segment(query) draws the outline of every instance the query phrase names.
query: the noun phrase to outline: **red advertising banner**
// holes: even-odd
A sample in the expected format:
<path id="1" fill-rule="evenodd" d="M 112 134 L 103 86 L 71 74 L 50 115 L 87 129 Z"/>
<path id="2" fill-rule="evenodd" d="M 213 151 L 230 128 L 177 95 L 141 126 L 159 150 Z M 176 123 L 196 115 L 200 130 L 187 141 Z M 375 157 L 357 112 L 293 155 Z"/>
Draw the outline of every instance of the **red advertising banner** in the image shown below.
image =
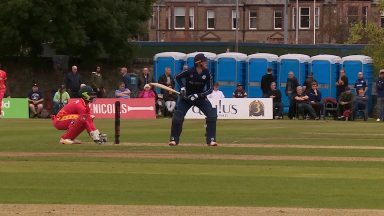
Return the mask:
<path id="1" fill-rule="evenodd" d="M 115 102 L 120 100 L 121 106 L 121 119 L 155 119 L 156 117 L 155 100 L 152 98 L 134 98 L 130 99 L 108 98 L 97 98 L 90 104 L 91 114 L 98 118 L 106 118 L 113 119 L 115 111 Z"/>

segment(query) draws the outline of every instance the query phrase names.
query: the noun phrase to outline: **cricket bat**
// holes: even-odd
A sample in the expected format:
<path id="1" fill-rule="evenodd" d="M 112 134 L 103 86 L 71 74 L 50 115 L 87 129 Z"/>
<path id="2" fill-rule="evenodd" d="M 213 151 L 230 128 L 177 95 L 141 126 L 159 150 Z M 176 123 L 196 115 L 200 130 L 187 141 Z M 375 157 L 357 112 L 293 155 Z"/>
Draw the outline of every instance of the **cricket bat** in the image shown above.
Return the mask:
<path id="1" fill-rule="evenodd" d="M 164 90 L 169 91 L 176 94 L 180 94 L 181 93 L 169 87 L 159 83 L 148 83 L 152 86 L 157 87 Z"/>

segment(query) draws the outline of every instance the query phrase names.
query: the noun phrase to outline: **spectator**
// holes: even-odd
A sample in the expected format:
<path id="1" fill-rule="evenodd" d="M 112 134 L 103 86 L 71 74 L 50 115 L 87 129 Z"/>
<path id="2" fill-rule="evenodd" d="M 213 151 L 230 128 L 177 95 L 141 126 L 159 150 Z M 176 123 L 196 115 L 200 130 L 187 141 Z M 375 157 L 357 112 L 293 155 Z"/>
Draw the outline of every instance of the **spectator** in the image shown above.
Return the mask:
<path id="1" fill-rule="evenodd" d="M 349 86 L 346 86 L 344 92 L 342 92 L 339 98 L 339 113 L 342 115 L 338 118 L 341 119 L 345 118 L 346 121 L 348 121 L 351 116 L 352 103 L 353 99 L 353 94 L 352 94 L 350 89 Z"/>
<path id="2" fill-rule="evenodd" d="M 144 67 L 142 71 L 142 73 L 139 77 L 138 84 L 139 90 L 143 90 L 144 86 L 149 83 L 154 82 L 153 76 L 150 73 L 148 68 L 146 67 Z"/>
<path id="3" fill-rule="evenodd" d="M 137 97 L 138 93 L 138 78 L 136 74 L 132 73 L 128 73 L 128 69 L 126 67 L 122 67 L 120 70 L 120 73 L 122 77 L 122 82 L 124 82 L 125 86 L 125 88 L 128 88 L 131 92 L 131 93 L 130 97 L 132 98 Z"/>
<path id="4" fill-rule="evenodd" d="M 168 115 L 166 114 L 170 114 L 170 117 L 172 117 L 175 110 L 176 103 L 177 97 L 177 95 L 171 92 L 167 91 L 166 90 L 163 94 L 163 101 L 164 99 L 166 109 L 164 113 L 164 117 L 165 117 Z M 167 86 L 170 87 L 172 86 Z"/>
<path id="5" fill-rule="evenodd" d="M 302 87 L 300 86 L 298 86 L 296 90 L 296 92 L 293 96 L 294 101 L 296 105 L 296 108 L 297 116 L 301 114 L 302 114 L 304 117 L 307 112 L 311 117 L 313 119 L 314 119 L 318 120 L 319 118 L 317 117 L 315 112 L 310 103 L 308 95 L 304 92 Z"/>
<path id="6" fill-rule="evenodd" d="M 377 100 L 377 114 L 378 116 L 377 121 L 384 120 L 384 69 L 381 69 L 379 73 L 379 77 L 377 81 L 376 82 Z"/>
<path id="7" fill-rule="evenodd" d="M 306 80 L 303 83 L 303 91 L 307 93 L 312 89 L 312 83 L 314 82 L 318 83 L 317 82 L 314 78 L 312 73 L 309 73 L 307 76 Z"/>
<path id="8" fill-rule="evenodd" d="M 28 94 L 28 98 L 29 106 L 31 113 L 31 118 L 40 117 L 41 112 L 43 109 L 43 103 L 44 101 L 43 94 L 39 91 L 38 84 L 34 83 L 36 84 L 33 84 L 32 89 Z"/>
<path id="9" fill-rule="evenodd" d="M 138 97 L 141 98 L 156 98 L 156 95 L 154 91 L 152 90 L 150 85 L 149 84 L 145 84 L 147 85 L 144 85 L 144 89 L 141 91 L 140 92 Z"/>
<path id="10" fill-rule="evenodd" d="M 97 66 L 95 71 L 91 73 L 91 86 L 96 93 L 96 96 L 99 98 L 103 98 L 105 94 L 105 89 L 103 83 L 103 78 L 101 72 L 101 66 Z"/>
<path id="11" fill-rule="evenodd" d="M 119 83 L 118 88 L 115 92 L 115 97 L 118 98 L 122 98 L 126 99 L 130 98 L 131 92 L 127 87 L 126 89 L 124 82 L 120 82 L 122 83 Z"/>
<path id="12" fill-rule="evenodd" d="M 366 94 L 366 92 L 368 89 L 368 85 L 367 81 L 363 78 L 363 73 L 361 72 L 358 73 L 358 78 L 355 83 L 354 86 L 356 93 L 357 94 L 358 94 L 360 89 L 363 89 L 364 94 Z"/>
<path id="13" fill-rule="evenodd" d="M 236 89 L 233 93 L 233 97 L 236 98 L 247 98 L 247 93 L 246 93 L 244 89 L 243 91 L 243 85 L 239 83 L 238 85 L 237 83 L 237 87 Z"/>
<path id="14" fill-rule="evenodd" d="M 313 107 L 318 117 L 320 117 L 322 113 L 323 105 L 321 101 L 322 101 L 322 97 L 321 93 L 318 89 L 318 87 L 317 82 L 312 82 L 311 87 L 312 88 L 308 91 L 308 95 L 311 106 Z"/>
<path id="15" fill-rule="evenodd" d="M 158 83 L 162 84 L 169 87 L 174 88 L 175 86 L 175 81 L 171 74 L 171 70 L 170 67 L 166 67 L 165 70 L 164 74 L 159 78 Z M 161 93 L 164 94 L 165 90 L 161 89 Z"/>
<path id="16" fill-rule="evenodd" d="M 66 79 L 66 87 L 69 93 L 71 98 L 78 98 L 80 97 L 78 93 L 80 88 L 80 85 L 82 82 L 80 75 L 78 72 L 78 70 L 77 66 L 73 65 L 71 70 L 72 70 L 71 72 L 67 74 Z"/>
<path id="17" fill-rule="evenodd" d="M 0 116 L 1 118 L 3 114 L 2 111 L 2 101 L 4 96 L 5 96 L 7 89 L 9 93 L 9 88 L 8 88 L 7 87 L 7 75 L 6 71 L 3 70 L 1 64 L 0 65 Z"/>
<path id="18" fill-rule="evenodd" d="M 221 99 L 225 98 L 225 97 L 222 91 L 219 90 L 219 83 L 215 83 L 213 87 L 213 89 L 212 93 L 207 96 L 207 98 L 214 99 Z"/>
<path id="19" fill-rule="evenodd" d="M 58 90 L 54 95 L 53 100 L 53 114 L 55 114 L 56 115 L 61 109 L 65 105 L 69 102 L 70 97 L 66 89 L 64 84 L 62 84 Z"/>
<path id="20" fill-rule="evenodd" d="M 275 119 L 281 119 L 282 117 L 283 109 L 283 105 L 281 101 L 281 91 L 278 89 L 276 89 L 276 83 L 274 82 L 272 82 L 270 86 L 270 90 L 268 92 L 267 97 L 272 98 L 273 100 L 273 114 Z"/>
<path id="21" fill-rule="evenodd" d="M 298 81 L 294 75 L 294 74 L 291 70 L 288 74 L 288 76 L 286 84 L 285 94 L 287 95 L 289 102 L 289 109 L 288 116 L 291 120 L 294 116 L 295 114 L 294 108 L 295 110 L 294 104 L 293 97 L 292 99 L 293 94 L 295 94 L 296 89 L 299 85 Z"/>
<path id="22" fill-rule="evenodd" d="M 365 95 L 365 92 L 363 88 L 359 88 L 358 90 L 358 94 L 353 98 L 353 104 L 352 106 L 353 110 L 352 114 L 354 119 L 357 115 L 358 117 L 358 111 L 361 110 L 366 110 L 367 108 L 368 96 Z M 367 111 L 365 111 L 365 115 L 364 119 L 366 119 L 367 114 L 368 115 Z"/>
<path id="23" fill-rule="evenodd" d="M 343 70 L 340 70 L 339 77 L 338 81 L 336 82 L 337 90 L 337 98 L 339 98 L 339 97 L 345 90 L 345 89 L 348 85 L 348 78 L 345 73 L 345 70 L 341 69 Z"/>
<path id="24" fill-rule="evenodd" d="M 272 68 L 268 68 L 267 71 L 267 73 L 262 76 L 261 83 L 262 97 L 264 98 L 268 97 L 268 94 L 271 89 L 271 83 L 276 81 L 272 73 Z"/>

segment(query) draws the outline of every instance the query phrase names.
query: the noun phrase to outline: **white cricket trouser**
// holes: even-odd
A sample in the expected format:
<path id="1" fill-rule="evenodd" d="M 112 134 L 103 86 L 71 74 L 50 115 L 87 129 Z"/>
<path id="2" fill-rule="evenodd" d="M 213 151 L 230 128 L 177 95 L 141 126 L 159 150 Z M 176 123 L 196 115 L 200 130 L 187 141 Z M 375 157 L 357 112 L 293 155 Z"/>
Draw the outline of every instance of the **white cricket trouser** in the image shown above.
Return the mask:
<path id="1" fill-rule="evenodd" d="M 174 101 L 166 101 L 165 104 L 167 108 L 167 109 L 169 112 L 173 112 L 175 108 L 176 104 L 176 102 Z"/>

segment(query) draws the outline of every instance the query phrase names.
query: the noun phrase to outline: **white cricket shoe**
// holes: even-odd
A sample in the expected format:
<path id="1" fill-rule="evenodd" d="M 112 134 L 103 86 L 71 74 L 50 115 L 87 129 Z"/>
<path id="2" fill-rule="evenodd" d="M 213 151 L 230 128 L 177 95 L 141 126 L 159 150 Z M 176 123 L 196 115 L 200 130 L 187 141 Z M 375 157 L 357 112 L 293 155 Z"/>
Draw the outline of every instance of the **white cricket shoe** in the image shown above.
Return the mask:
<path id="1" fill-rule="evenodd" d="M 74 144 L 74 141 L 70 139 L 65 139 L 61 138 L 60 141 L 61 144 L 68 145 Z"/>
<path id="2" fill-rule="evenodd" d="M 379 121 L 382 119 L 378 118 L 376 120 L 377 122 L 381 122 Z"/>
<path id="3" fill-rule="evenodd" d="M 178 144 L 174 141 L 170 141 L 169 144 L 169 146 L 177 146 Z"/>
<path id="4" fill-rule="evenodd" d="M 83 142 L 81 140 L 75 139 L 73 141 L 74 143 L 72 144 L 81 144 Z"/>
<path id="5" fill-rule="evenodd" d="M 218 145 L 217 142 L 213 141 L 212 141 L 206 145 L 211 146 L 217 146 Z"/>

